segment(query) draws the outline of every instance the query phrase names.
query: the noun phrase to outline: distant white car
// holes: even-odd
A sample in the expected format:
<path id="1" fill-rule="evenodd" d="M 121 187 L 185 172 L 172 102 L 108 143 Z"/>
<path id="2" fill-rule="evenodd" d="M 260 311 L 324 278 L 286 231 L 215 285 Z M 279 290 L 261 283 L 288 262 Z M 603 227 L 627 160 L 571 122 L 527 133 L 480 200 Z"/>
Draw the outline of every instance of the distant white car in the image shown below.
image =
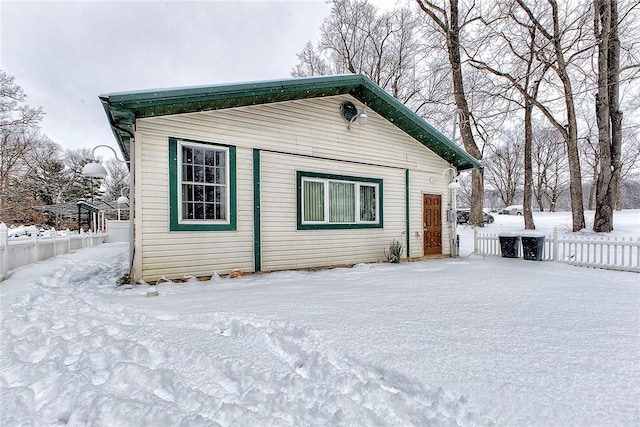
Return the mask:
<path id="1" fill-rule="evenodd" d="M 500 211 L 500 214 L 511 215 L 523 215 L 523 206 L 521 205 L 512 205 L 506 207 Z"/>

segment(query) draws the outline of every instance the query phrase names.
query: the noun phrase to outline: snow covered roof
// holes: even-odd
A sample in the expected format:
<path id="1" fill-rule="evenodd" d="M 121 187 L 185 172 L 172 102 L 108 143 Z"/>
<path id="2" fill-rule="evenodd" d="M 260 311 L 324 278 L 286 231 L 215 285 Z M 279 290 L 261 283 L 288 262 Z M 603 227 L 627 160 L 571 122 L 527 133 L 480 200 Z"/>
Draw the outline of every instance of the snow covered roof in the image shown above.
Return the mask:
<path id="1" fill-rule="evenodd" d="M 126 159 L 129 159 L 130 146 L 136 119 L 141 118 L 213 110 L 294 100 L 346 94 L 351 95 L 454 166 L 459 170 L 481 168 L 480 163 L 418 115 L 395 98 L 363 75 L 355 74 L 301 78 L 235 84 L 124 92 L 101 95 L 100 98 L 117 141 Z"/>

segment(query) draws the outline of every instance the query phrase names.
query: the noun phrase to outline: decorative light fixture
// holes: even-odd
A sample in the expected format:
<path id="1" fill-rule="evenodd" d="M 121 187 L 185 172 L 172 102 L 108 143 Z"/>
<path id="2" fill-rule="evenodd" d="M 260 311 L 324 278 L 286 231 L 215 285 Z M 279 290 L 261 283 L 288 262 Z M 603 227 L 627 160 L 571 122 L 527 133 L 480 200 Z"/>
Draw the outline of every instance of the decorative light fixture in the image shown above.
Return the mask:
<path id="1" fill-rule="evenodd" d="M 121 195 L 117 200 L 117 204 L 120 205 L 125 205 L 129 204 L 129 198 L 124 195 L 124 191 L 125 189 L 129 189 L 129 187 L 123 187 L 121 190 Z"/>
<path id="2" fill-rule="evenodd" d="M 346 100 L 341 103 L 340 110 L 343 117 L 349 122 L 348 129 L 351 129 L 351 124 L 357 120 L 358 124 L 363 125 L 367 124 L 368 118 L 365 107 L 362 107 L 359 111 L 353 102 Z"/>
<path id="3" fill-rule="evenodd" d="M 129 203 L 129 199 L 125 196 L 124 195 L 124 190 L 127 189 L 131 190 L 130 189 L 129 187 L 123 187 L 121 190 L 121 195 L 117 200 L 118 208 L 117 213 L 118 211 L 118 221 L 122 220 L 121 219 L 121 205 L 128 205 Z"/>
<path id="4" fill-rule="evenodd" d="M 104 166 L 98 162 L 94 160 L 93 162 L 85 165 L 82 170 L 82 175 L 86 177 L 95 178 L 105 178 L 108 173 Z M 118 158 L 117 153 L 113 148 L 107 145 L 98 145 L 93 148 L 91 156 L 95 159 L 95 153 L 96 149 L 102 147 L 110 149 L 114 154 L 117 161 L 123 162 L 127 161 Z"/>
<path id="5" fill-rule="evenodd" d="M 454 178 L 454 180 L 450 183 L 448 184 L 448 188 L 454 190 L 460 189 L 462 188 L 459 182 L 458 178 Z"/>
<path id="6" fill-rule="evenodd" d="M 104 178 L 107 176 L 107 172 L 105 168 L 101 164 L 96 161 L 85 165 L 82 170 L 82 175 L 86 177 L 95 178 Z"/>
<path id="7" fill-rule="evenodd" d="M 452 176 L 451 181 L 448 185 L 448 188 L 452 190 L 456 190 L 461 188 L 461 186 L 457 177 L 456 178 L 457 172 L 453 167 L 449 167 L 444 170 L 442 176 L 443 174 L 443 177 L 446 172 L 450 171 L 453 173 Z"/>

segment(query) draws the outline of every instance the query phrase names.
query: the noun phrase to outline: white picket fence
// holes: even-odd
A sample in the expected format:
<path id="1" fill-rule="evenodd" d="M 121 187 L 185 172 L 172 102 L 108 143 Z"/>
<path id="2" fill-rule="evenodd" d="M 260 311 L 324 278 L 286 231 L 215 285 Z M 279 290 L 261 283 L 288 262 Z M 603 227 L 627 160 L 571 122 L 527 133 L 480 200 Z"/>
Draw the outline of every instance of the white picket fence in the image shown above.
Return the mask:
<path id="1" fill-rule="evenodd" d="M 551 236 L 545 236 L 542 260 L 548 260 L 566 263 L 572 265 L 622 271 L 640 272 L 640 238 L 615 238 L 600 236 L 585 236 L 560 234 L 556 227 Z M 475 228 L 474 233 L 474 253 L 485 255 L 501 255 L 499 236 L 495 234 L 484 233 Z"/>
<path id="2" fill-rule="evenodd" d="M 87 232 L 73 233 L 68 230 L 61 232 L 51 231 L 49 236 L 38 236 L 36 232 L 26 236 L 8 238 L 8 227 L 4 223 L 0 223 L 0 281 L 6 279 L 10 271 L 19 267 L 40 261 L 79 249 L 94 246 L 105 242 L 107 234 L 100 232 Z"/>

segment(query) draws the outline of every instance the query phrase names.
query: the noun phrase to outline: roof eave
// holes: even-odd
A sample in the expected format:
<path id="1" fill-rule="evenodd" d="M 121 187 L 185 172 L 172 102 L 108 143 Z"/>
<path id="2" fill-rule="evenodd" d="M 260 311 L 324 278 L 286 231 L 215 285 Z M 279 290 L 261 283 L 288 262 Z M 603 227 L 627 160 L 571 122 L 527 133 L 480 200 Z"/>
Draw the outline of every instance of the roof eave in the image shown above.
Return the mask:
<path id="1" fill-rule="evenodd" d="M 101 95 L 100 99 L 103 105 L 113 132 L 126 160 L 130 158 L 130 144 L 135 128 L 135 119 L 140 118 L 200 111 L 206 111 L 252 105 L 344 94 L 349 94 L 365 104 L 396 126 L 454 166 L 458 171 L 482 167 L 479 162 L 417 115 L 403 104 L 363 75 L 355 74 L 315 77 L 216 86 L 194 87 Z"/>

